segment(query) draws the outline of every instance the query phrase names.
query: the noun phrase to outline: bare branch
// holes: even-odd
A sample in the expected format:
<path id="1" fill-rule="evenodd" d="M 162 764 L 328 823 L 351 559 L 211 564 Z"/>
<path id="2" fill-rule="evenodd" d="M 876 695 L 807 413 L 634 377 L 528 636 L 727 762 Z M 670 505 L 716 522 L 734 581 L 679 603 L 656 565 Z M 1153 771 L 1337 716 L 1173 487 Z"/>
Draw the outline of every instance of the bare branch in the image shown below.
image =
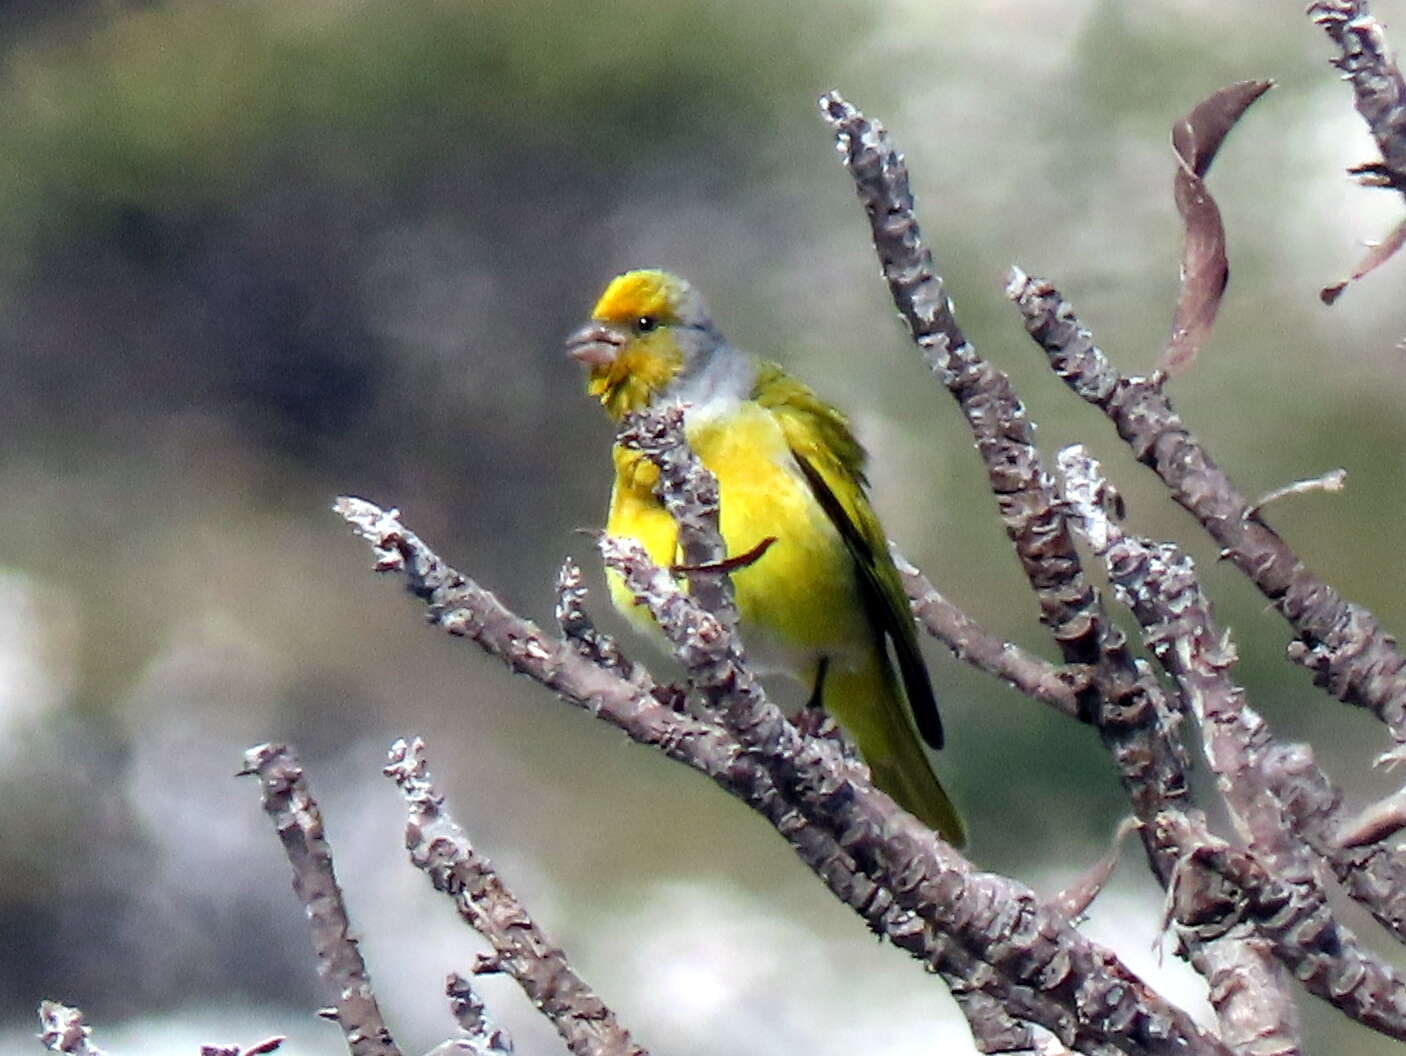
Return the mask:
<path id="1" fill-rule="evenodd" d="M 1402 789 L 1390 796 L 1367 807 L 1340 829 L 1337 840 L 1343 848 L 1352 848 L 1374 844 L 1391 836 L 1406 827 L 1406 789 Z"/>
<path id="2" fill-rule="evenodd" d="M 683 433 L 684 405 L 678 403 L 627 417 L 617 435 L 616 442 L 627 449 L 640 451 L 660 469 L 657 491 L 679 530 L 680 567 L 688 576 L 691 593 L 707 611 L 733 628 L 738 620 L 731 585 L 729 556 L 719 530 L 719 494 L 716 480 L 676 439 Z M 757 546 L 770 546 L 763 540 L 757 540 Z"/>
<path id="3" fill-rule="evenodd" d="M 953 994 L 970 1026 L 978 1051 L 987 1054 L 1021 1053 L 1033 1050 L 1036 1044 L 1034 1032 L 1028 1024 L 1013 1019 L 1000 1003 L 980 991 L 968 992 L 953 991 Z"/>
<path id="4" fill-rule="evenodd" d="M 862 868 L 904 881 L 892 888 L 895 899 L 1017 983 L 1053 995 L 1048 974 L 1057 960 L 1059 979 L 1070 973 L 1081 977 L 1073 1011 L 1095 1037 L 1129 1051 L 1161 1051 L 1170 1034 L 1178 1034 L 1177 1047 L 1201 1044 L 1219 1052 L 1216 1041 L 1199 1033 L 1186 1016 L 1161 1001 L 1106 951 L 1100 951 L 1016 882 L 975 872 L 964 859 L 867 781 L 855 779 L 852 766 L 828 739 L 803 738 L 771 702 L 747 670 L 729 628 L 675 586 L 667 571 L 653 563 L 635 540 L 603 538 L 600 546 L 608 567 L 618 573 L 639 602 L 646 605 L 702 692 L 713 697 L 718 711 L 746 749 L 758 755 L 781 789 L 838 837 L 843 848 Z M 680 423 L 665 423 L 688 458 Z M 1115 1017 L 1109 1015 L 1112 1005 L 1122 1006 Z"/>
<path id="5" fill-rule="evenodd" d="M 1333 63 L 1352 84 L 1356 98 L 1356 107 L 1366 122 L 1382 154 L 1384 174 L 1390 185 L 1406 192 L 1406 84 L 1388 46 L 1382 25 L 1371 15 L 1367 0 L 1314 0 L 1306 12 L 1328 35 L 1339 49 Z"/>
<path id="6" fill-rule="evenodd" d="M 1202 822 L 1192 817 L 1167 815 L 1161 822 L 1187 850 L 1187 860 L 1172 894 L 1183 937 L 1194 934 L 1206 939 L 1234 933 L 1235 925 L 1244 920 L 1272 944 L 1277 957 L 1285 963 L 1305 988 L 1361 1023 L 1398 1040 L 1406 1040 L 1406 989 L 1391 968 L 1362 949 L 1350 932 L 1337 923 L 1320 889 L 1288 882 L 1272 874 L 1252 852 L 1238 850 L 1209 833 Z"/>
<path id="7" fill-rule="evenodd" d="M 1159 812 L 1185 797 L 1184 762 L 1176 744 L 1161 735 L 1173 708 L 1149 671 L 1129 654 L 1122 632 L 1107 621 L 1098 593 L 1085 577 L 1052 480 L 1035 445 L 1032 426 L 1007 377 L 977 353 L 961 331 L 918 225 L 905 162 L 883 128 L 832 91 L 819 101 L 823 115 L 835 130 L 837 145 L 870 221 L 875 248 L 895 304 L 925 358 L 959 405 L 971 429 L 1009 537 L 1066 662 L 1091 665 L 1091 678 L 1078 695 L 1081 716 L 1095 725 L 1118 766 L 1122 783 L 1143 826 L 1141 833 L 1155 874 L 1165 883 L 1175 860 L 1175 849 L 1157 846 L 1153 821 Z"/>
<path id="8" fill-rule="evenodd" d="M 474 968 L 477 975 L 493 969 L 512 976 L 535 1006 L 550 1020 L 575 1056 L 647 1056 L 646 1050 L 635 1044 L 613 1013 L 574 971 L 563 953 L 540 931 L 521 902 L 508 890 L 489 861 L 475 850 L 467 835 L 445 808 L 443 797 L 433 788 L 419 737 L 408 742 L 399 739 L 392 747 L 385 773 L 395 781 L 408 801 L 410 814 L 405 836 L 412 863 L 427 873 L 436 889 L 450 895 L 461 917 L 494 947 L 494 957 Z M 471 991 L 466 998 L 450 989 L 459 1013 L 473 1011 Z M 482 1026 L 480 1005 L 474 1021 Z"/>
<path id="9" fill-rule="evenodd" d="M 1275 746 L 1264 763 L 1275 799 L 1282 803 L 1315 852 L 1327 860 L 1339 882 L 1353 899 L 1365 905 L 1376 919 L 1402 942 L 1406 942 L 1406 859 L 1386 840 L 1384 831 L 1379 842 L 1359 844 L 1343 840 L 1344 833 L 1367 834 L 1357 826 L 1361 819 L 1349 817 L 1342 804 L 1340 793 L 1316 765 L 1312 751 L 1307 745 Z"/>
<path id="10" fill-rule="evenodd" d="M 1354 935 L 1336 919 L 1319 878 L 1318 862 L 1279 796 L 1270 765 L 1276 754 L 1266 723 L 1244 700 L 1244 691 L 1228 677 L 1236 654 L 1228 635 L 1216 626 L 1190 560 L 1169 544 L 1156 545 L 1128 536 L 1105 520 L 1095 505 L 1077 498 L 1097 491 L 1102 475 L 1097 462 L 1076 445 L 1059 456 L 1082 516 L 1094 522 L 1111 580 L 1144 629 L 1144 639 L 1183 690 L 1197 718 L 1208 759 L 1233 822 L 1249 844 L 1255 867 L 1238 881 L 1248 902 L 1272 907 L 1265 911 L 1277 919 L 1262 929 L 1277 956 L 1296 973 L 1308 989 L 1346 1012 L 1395 1037 L 1406 1027 L 1406 990 L 1389 965 L 1361 947 Z M 1372 978 L 1370 1000 L 1344 998 L 1359 976 Z M 1263 994 L 1272 1016 L 1293 1005 L 1287 995 Z M 1272 1026 L 1262 1019 L 1261 1028 L 1282 1039 L 1292 1037 L 1287 1026 Z M 1250 880 L 1274 885 L 1273 892 L 1247 889 Z M 1375 1007 L 1383 1000 L 1401 1010 L 1401 1016 Z M 1197 854 L 1208 845 L 1198 836 Z M 1308 975 L 1300 970 L 1306 964 L 1314 967 Z"/>
<path id="11" fill-rule="evenodd" d="M 1287 972 L 1275 956 L 1268 941 L 1251 935 L 1240 936 L 1228 932 L 1226 940 L 1191 944 L 1190 963 L 1208 982 L 1208 998 L 1217 1015 L 1222 1040 L 1234 1051 L 1251 1056 L 1296 1056 L 1301 1050 L 1302 1026 Z"/>
<path id="12" fill-rule="evenodd" d="M 1249 504 L 1186 427 L 1155 379 L 1122 376 L 1114 367 L 1052 284 L 1013 269 L 1007 292 L 1024 315 L 1026 328 L 1045 351 L 1055 372 L 1080 396 L 1105 412 L 1138 459 L 1159 475 L 1177 502 L 1194 515 L 1237 567 L 1247 575 L 1298 633 L 1299 640 L 1289 646 L 1289 656 L 1315 673 L 1315 682 L 1340 700 L 1370 709 L 1387 725 L 1396 741 L 1406 741 L 1406 658 L 1368 610 L 1347 601 L 1304 566 L 1291 549 L 1261 518 L 1251 517 Z"/>
<path id="13" fill-rule="evenodd" d="M 300 763 L 287 745 L 265 744 L 246 751 L 242 774 L 259 776 L 263 805 L 275 825 L 293 871 L 293 885 L 309 917 L 320 976 L 334 987 L 338 998 L 331 1018 L 340 1024 L 352 1056 L 400 1056 L 382 1017 L 366 967 L 353 936 L 318 807 L 308 790 Z"/>
<path id="14" fill-rule="evenodd" d="M 70 1056 L 106 1056 L 104 1051 L 91 1043 L 91 1028 L 87 1026 L 81 1010 L 56 1002 L 47 1000 L 40 1003 L 39 1013 L 42 1027 L 39 1038 L 52 1051 Z M 274 1035 L 249 1046 L 204 1044 L 199 1047 L 200 1056 L 265 1056 L 278 1050 L 287 1039 L 281 1035 Z"/>
<path id="15" fill-rule="evenodd" d="M 1072 504 L 1083 520 L 1093 549 L 1105 560 L 1113 586 L 1142 627 L 1144 642 L 1179 684 L 1195 715 L 1207 756 L 1232 819 L 1255 853 L 1294 876 L 1313 875 L 1313 859 L 1271 791 L 1263 769 L 1273 745 L 1265 721 L 1246 704 L 1244 692 L 1228 675 L 1237 655 L 1232 640 L 1216 626 L 1189 557 L 1170 544 L 1157 544 L 1128 535 L 1106 517 L 1097 501 L 1089 500 L 1105 486 L 1101 465 L 1080 445 L 1072 445 L 1058 454 Z"/>
<path id="16" fill-rule="evenodd" d="M 1060 668 L 987 632 L 935 588 L 928 578 L 891 547 L 891 552 L 918 621 L 934 637 L 946 645 L 957 658 L 1004 681 L 1020 692 L 1052 707 L 1071 718 L 1080 718 L 1077 693 L 1087 688 L 1089 671 L 1083 664 Z"/>
<path id="17" fill-rule="evenodd" d="M 914 917 L 896 906 L 889 891 L 863 874 L 832 838 L 781 797 L 769 775 L 722 726 L 666 707 L 644 690 L 580 656 L 574 648 L 548 638 L 531 623 L 511 614 L 493 595 L 448 566 L 398 520 L 398 515 L 358 499 L 341 499 L 336 508 L 373 547 L 378 570 L 406 572 L 411 592 L 429 603 L 433 621 L 453 635 L 470 638 L 494 656 L 627 733 L 634 741 L 655 747 L 702 772 L 764 815 L 844 903 L 860 914 L 873 930 L 937 969 L 949 945 L 928 933 Z M 959 975 L 978 970 L 956 950 L 953 972 Z"/>
<path id="18" fill-rule="evenodd" d="M 871 120 L 833 91 L 820 99 L 822 114 L 835 131 L 838 148 L 871 223 L 874 245 L 896 307 L 928 364 L 957 401 L 972 430 L 998 502 L 1001 518 L 1041 605 L 1042 621 L 1050 627 L 1070 662 L 1094 663 L 1099 655 L 1102 624 L 1094 590 L 1083 578 L 1079 560 L 1060 511 L 1052 480 L 1044 470 L 1031 425 L 1008 377 L 979 355 L 960 330 L 944 285 L 919 228 L 905 162 L 882 125 Z"/>
<path id="19" fill-rule="evenodd" d="M 429 603 L 434 621 L 450 633 L 470 637 L 491 653 L 630 734 L 703 771 L 765 815 L 836 895 L 891 941 L 970 989 L 991 994 L 1017 1017 L 1043 1025 L 1067 1045 L 1088 1053 L 1224 1053 L 1221 1047 L 1124 969 L 1110 952 L 1096 946 L 1041 907 L 1033 893 L 1009 880 L 977 872 L 951 851 L 936 869 L 929 862 L 906 873 L 887 872 L 871 847 L 891 819 L 907 819 L 889 799 L 869 789 L 867 821 L 844 836 L 858 842 L 853 850 L 779 794 L 767 768 L 721 727 L 663 707 L 648 694 L 599 668 L 504 609 L 495 597 L 448 566 L 394 516 L 363 500 L 343 499 L 337 508 L 377 552 L 377 568 L 406 572 L 412 592 Z M 888 837 L 896 842 L 883 861 L 912 861 L 911 846 L 933 851 L 934 836 L 909 818 Z M 811 740 L 815 754 L 837 771 L 856 773 L 831 741 Z M 827 782 L 842 800 L 855 788 L 853 781 Z M 904 893 L 876 880 L 870 876 L 903 876 Z M 998 959 L 998 972 L 986 960 L 989 951 Z M 931 906 L 921 917 L 908 907 Z"/>
<path id="20" fill-rule="evenodd" d="M 106 1056 L 105 1051 L 91 1043 L 91 1029 L 86 1023 L 80 1009 L 46 999 L 39 1005 L 39 1015 L 41 1026 L 40 1040 L 52 1051 L 70 1056 Z"/>

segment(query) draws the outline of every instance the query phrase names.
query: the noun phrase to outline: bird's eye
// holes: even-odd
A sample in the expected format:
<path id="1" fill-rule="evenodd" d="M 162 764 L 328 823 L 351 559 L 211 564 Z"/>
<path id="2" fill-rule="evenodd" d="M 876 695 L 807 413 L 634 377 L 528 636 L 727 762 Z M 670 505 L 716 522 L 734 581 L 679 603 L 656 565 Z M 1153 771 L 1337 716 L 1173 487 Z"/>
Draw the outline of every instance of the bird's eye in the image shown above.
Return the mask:
<path id="1" fill-rule="evenodd" d="M 647 333 L 651 332 L 657 328 L 659 324 L 658 319 L 652 316 L 641 316 L 636 321 L 635 325 L 638 332 L 643 333 Z"/>

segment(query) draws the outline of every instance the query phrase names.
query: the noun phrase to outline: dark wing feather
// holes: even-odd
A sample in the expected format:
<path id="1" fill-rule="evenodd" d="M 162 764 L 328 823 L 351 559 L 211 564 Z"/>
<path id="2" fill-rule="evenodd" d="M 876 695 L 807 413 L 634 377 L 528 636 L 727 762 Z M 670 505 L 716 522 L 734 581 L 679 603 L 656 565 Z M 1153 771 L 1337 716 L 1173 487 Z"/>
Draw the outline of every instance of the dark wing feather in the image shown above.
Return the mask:
<path id="1" fill-rule="evenodd" d="M 936 750 L 943 747 L 944 733 L 933 688 L 918 645 L 909 603 L 887 549 L 877 552 L 874 545 L 849 516 L 845 508 L 818 470 L 802 455 L 793 450 L 793 454 L 822 508 L 840 533 L 855 562 L 864 603 L 872 623 L 883 631 L 892 644 L 907 698 L 920 734 L 928 745 Z"/>

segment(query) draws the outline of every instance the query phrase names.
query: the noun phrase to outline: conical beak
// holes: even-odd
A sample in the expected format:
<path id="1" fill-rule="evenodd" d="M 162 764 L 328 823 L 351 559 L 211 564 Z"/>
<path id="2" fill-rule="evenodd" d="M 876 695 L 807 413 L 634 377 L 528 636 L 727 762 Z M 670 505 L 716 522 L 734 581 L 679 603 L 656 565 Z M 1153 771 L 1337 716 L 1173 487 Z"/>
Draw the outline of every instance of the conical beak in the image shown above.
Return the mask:
<path id="1" fill-rule="evenodd" d="M 566 342 L 567 353 L 579 362 L 591 367 L 603 367 L 612 364 L 625 344 L 625 338 L 619 331 L 605 324 L 592 321 L 569 335 Z"/>

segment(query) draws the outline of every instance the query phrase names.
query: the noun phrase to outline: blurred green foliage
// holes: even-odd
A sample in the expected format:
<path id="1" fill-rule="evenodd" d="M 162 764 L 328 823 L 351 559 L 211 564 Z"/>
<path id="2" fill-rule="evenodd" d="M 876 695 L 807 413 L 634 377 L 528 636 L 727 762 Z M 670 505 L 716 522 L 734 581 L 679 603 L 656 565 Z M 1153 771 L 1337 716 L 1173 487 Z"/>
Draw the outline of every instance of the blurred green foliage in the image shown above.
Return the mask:
<path id="1" fill-rule="evenodd" d="M 12 253 L 37 228 L 58 239 L 77 237 L 105 213 L 138 209 L 169 217 L 238 205 L 281 167 L 292 166 L 308 179 L 341 188 L 385 181 L 414 183 L 461 152 L 506 169 L 524 155 L 571 169 L 628 158 L 646 170 L 719 142 L 723 128 L 741 122 L 765 125 L 793 106 L 782 87 L 812 79 L 822 43 L 863 10 L 821 9 L 799 22 L 769 5 L 731 3 L 693 7 L 635 0 L 606 4 L 585 19 L 550 1 L 465 3 L 413 0 L 391 5 L 298 0 L 284 3 L 177 3 L 134 7 L 89 27 L 8 50 L 0 133 L 8 163 L 0 193 Z"/>

